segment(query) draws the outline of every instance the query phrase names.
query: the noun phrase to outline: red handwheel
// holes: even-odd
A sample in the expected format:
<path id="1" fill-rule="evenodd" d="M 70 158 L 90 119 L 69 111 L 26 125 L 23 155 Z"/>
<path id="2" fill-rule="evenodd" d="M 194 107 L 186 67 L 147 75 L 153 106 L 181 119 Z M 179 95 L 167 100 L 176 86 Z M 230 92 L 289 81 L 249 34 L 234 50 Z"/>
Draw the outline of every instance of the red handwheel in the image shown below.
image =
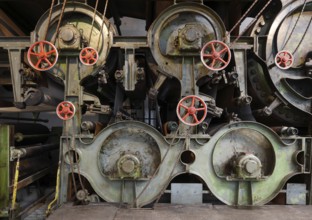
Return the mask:
<path id="1" fill-rule="evenodd" d="M 213 71 L 218 71 L 222 70 L 226 68 L 230 62 L 231 58 L 231 53 L 230 49 L 224 42 L 216 40 L 214 40 L 209 42 L 205 45 L 204 46 L 201 51 L 201 60 L 205 67 Z"/>
<path id="2" fill-rule="evenodd" d="M 56 112 L 58 116 L 61 120 L 68 120 L 74 117 L 76 110 L 74 104 L 68 101 L 64 101 L 60 103 L 59 103 L 56 109 Z"/>
<path id="3" fill-rule="evenodd" d="M 87 48 L 83 48 L 80 53 L 79 57 L 82 64 L 83 63 L 85 65 L 89 66 L 93 65 L 97 62 L 98 58 L 98 53 L 94 48 L 90 47 L 85 47 Z"/>
<path id="4" fill-rule="evenodd" d="M 206 117 L 207 113 L 207 107 L 205 102 L 199 97 L 194 95 L 189 95 L 191 96 L 187 96 L 180 100 L 180 101 L 177 106 L 176 112 L 178 117 L 181 122 L 187 125 L 194 126 L 195 126 L 203 122 Z"/>
<path id="5" fill-rule="evenodd" d="M 283 51 L 278 52 L 276 56 L 275 57 L 275 64 L 281 69 L 288 69 L 292 67 L 293 61 L 294 59 L 292 53 L 288 52 L 290 51 L 283 50 Z"/>
<path id="6" fill-rule="evenodd" d="M 39 41 L 32 44 L 27 53 L 27 57 L 28 61 L 32 68 L 33 68 L 39 71 L 45 71 L 49 70 L 54 67 L 58 59 L 58 52 L 55 46 L 51 43 L 47 41 Z"/>

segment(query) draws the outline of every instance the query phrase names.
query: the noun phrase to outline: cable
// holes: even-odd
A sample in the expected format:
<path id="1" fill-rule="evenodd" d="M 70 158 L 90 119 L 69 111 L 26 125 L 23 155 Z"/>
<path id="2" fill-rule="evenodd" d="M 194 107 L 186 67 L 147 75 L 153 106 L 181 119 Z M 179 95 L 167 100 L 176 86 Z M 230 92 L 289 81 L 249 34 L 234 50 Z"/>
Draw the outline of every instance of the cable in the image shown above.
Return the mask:
<path id="1" fill-rule="evenodd" d="M 55 0 L 52 0 L 49 12 L 48 20 L 48 24 L 47 25 L 45 34 L 43 40 L 46 40 L 47 35 L 51 20 L 53 5 L 54 7 Z"/>
<path id="2" fill-rule="evenodd" d="M 89 43 L 90 45 L 92 34 L 92 33 L 94 25 L 95 18 L 97 10 L 98 4 L 98 0 L 96 0 L 96 2 L 94 10 L 92 24 L 90 33 L 89 38 Z"/>
<path id="3" fill-rule="evenodd" d="M 109 0 L 106 0 L 106 1 L 103 14 L 102 18 L 102 22 L 100 30 L 100 36 L 99 34 L 98 42 L 96 50 L 98 51 L 99 44 L 101 37 L 103 33 L 103 31 L 102 31 L 105 21 L 105 17 L 107 9 L 108 3 Z M 103 46 L 104 44 L 104 37 L 103 39 Z"/>

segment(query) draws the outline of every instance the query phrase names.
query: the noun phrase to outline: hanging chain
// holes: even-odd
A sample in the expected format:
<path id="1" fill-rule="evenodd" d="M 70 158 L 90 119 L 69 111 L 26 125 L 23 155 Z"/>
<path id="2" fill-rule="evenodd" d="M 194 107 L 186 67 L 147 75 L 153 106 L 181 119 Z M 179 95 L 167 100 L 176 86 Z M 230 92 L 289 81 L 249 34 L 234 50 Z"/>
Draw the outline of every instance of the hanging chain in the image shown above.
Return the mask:
<path id="1" fill-rule="evenodd" d="M 60 12 L 60 17 L 57 25 L 55 37 L 53 41 L 52 41 L 54 45 L 55 43 L 59 33 L 59 30 L 63 16 L 64 13 L 67 0 L 64 0 L 62 7 L 61 14 Z"/>
<path id="2" fill-rule="evenodd" d="M 152 180 L 156 175 L 160 169 L 160 168 L 167 156 L 169 152 L 169 151 L 174 144 L 178 144 L 176 143 L 178 142 L 174 143 L 175 139 L 177 139 L 178 134 L 180 127 L 181 126 L 179 126 L 176 131 L 173 137 L 172 136 L 172 140 L 165 153 L 164 156 L 161 161 L 157 168 L 146 184 L 143 189 L 139 194 L 134 200 L 132 206 L 136 205 L 137 201 L 142 195 L 146 190 L 150 184 Z"/>
<path id="3" fill-rule="evenodd" d="M 81 178 L 81 174 L 80 170 L 79 161 L 78 161 L 79 159 L 77 155 L 76 150 L 75 144 L 73 144 L 73 147 L 72 147 L 75 153 L 74 156 L 75 154 L 75 159 L 77 163 L 77 167 L 79 182 L 81 186 L 83 191 L 86 192 L 84 185 Z"/>
<path id="4" fill-rule="evenodd" d="M 48 33 L 48 30 L 50 25 L 52 13 L 53 8 L 55 1 L 56 0 L 52 0 L 49 12 L 48 21 L 48 22 L 45 33 L 43 40 L 47 40 L 46 39 Z"/>
<path id="5" fill-rule="evenodd" d="M 241 33 L 242 34 L 239 34 L 230 46 L 232 47 L 238 40 L 240 38 L 241 38 L 245 31 L 249 29 L 254 23 L 262 13 L 268 6 L 272 1 L 273 0 L 269 0 L 260 11 L 254 18 L 250 23 Z"/>
<path id="6" fill-rule="evenodd" d="M 259 0 L 255 0 L 253 3 L 242 16 L 232 28 L 227 34 L 226 37 L 230 35 L 241 22 L 247 15 L 256 4 Z"/>
<path id="7" fill-rule="evenodd" d="M 179 161 L 180 157 L 180 156 L 185 149 L 184 148 L 186 145 L 186 139 L 185 140 L 181 149 L 177 157 L 173 167 L 169 175 L 169 176 L 173 176 L 172 175 Z M 161 191 L 161 192 L 158 196 L 154 204 L 154 205 L 158 203 L 161 197 L 165 191 L 167 186 L 165 185 Z M 190 138 L 189 137 L 189 134 L 185 135 L 188 136 L 185 138 Z"/>
<path id="8" fill-rule="evenodd" d="M 305 37 L 305 36 L 307 33 L 310 27 L 312 20 L 312 16 L 309 21 L 308 25 L 300 41 L 295 49 L 292 54 L 294 54 L 298 49 L 300 45 Z"/>
<path id="9" fill-rule="evenodd" d="M 74 168 L 72 159 L 70 155 L 70 151 L 69 142 L 68 140 L 69 136 L 70 135 L 66 134 L 66 143 L 68 155 L 68 157 L 70 165 L 71 174 L 72 180 L 74 187 L 75 194 L 77 195 L 77 188 L 75 179 L 74 174 Z M 75 151 L 74 153 L 76 153 Z"/>
<path id="10" fill-rule="evenodd" d="M 297 25 L 300 18 L 303 13 L 306 6 L 306 1 L 308 0 L 305 0 L 304 3 L 303 7 L 298 17 L 297 18 L 297 19 L 289 35 L 288 36 L 288 37 L 285 43 L 282 48 L 283 48 L 282 50 L 285 48 L 291 37 Z"/>
<path id="11" fill-rule="evenodd" d="M 89 38 L 89 45 L 91 43 L 91 39 L 94 26 L 95 19 L 98 5 L 98 0 L 96 0 L 96 2 L 94 10 L 92 24 L 90 33 Z"/>
<path id="12" fill-rule="evenodd" d="M 103 33 L 103 31 L 102 31 L 105 21 L 105 17 L 106 13 L 109 0 L 106 0 L 106 1 L 103 14 L 101 28 L 100 27 L 100 32 L 98 40 L 98 43 L 96 49 L 98 52 L 99 44 L 100 40 Z M 104 37 L 103 39 L 103 43 L 102 43 L 104 47 Z"/>
<path id="13" fill-rule="evenodd" d="M 298 17 L 297 18 L 295 23 L 283 47 L 282 46 L 282 50 L 286 47 L 289 41 L 290 40 L 293 33 L 301 17 L 304 12 L 307 2 L 307 0 L 305 0 L 301 11 Z M 305 31 L 302 36 L 302 37 L 296 47 L 293 51 L 292 54 L 296 53 L 296 52 L 301 44 L 307 33 L 310 27 L 312 21 L 312 17 L 311 17 L 308 24 L 306 29 L 305 30 Z"/>

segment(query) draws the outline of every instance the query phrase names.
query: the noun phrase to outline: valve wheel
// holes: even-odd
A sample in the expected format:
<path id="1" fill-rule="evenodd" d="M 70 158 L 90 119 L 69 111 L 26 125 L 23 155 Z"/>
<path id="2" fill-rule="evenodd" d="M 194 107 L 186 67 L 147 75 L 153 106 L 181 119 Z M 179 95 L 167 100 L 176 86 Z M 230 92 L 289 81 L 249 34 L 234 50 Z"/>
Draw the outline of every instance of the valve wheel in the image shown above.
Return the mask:
<path id="1" fill-rule="evenodd" d="M 207 113 L 207 106 L 203 99 L 199 97 L 194 95 L 189 95 L 191 96 L 187 96 L 180 100 L 180 101 L 177 106 L 176 112 L 178 117 L 181 122 L 187 125 L 191 126 L 195 126 L 203 122 L 206 117 Z M 200 118 L 197 117 L 199 116 Z"/>
<path id="2" fill-rule="evenodd" d="M 60 103 L 59 103 L 56 109 L 56 112 L 58 116 L 61 120 L 69 120 L 74 117 L 76 110 L 74 104 L 68 101 L 64 101 Z"/>
<path id="3" fill-rule="evenodd" d="M 83 48 L 80 53 L 79 57 L 82 64 L 83 63 L 85 65 L 90 66 L 96 64 L 96 63 L 98 59 L 98 53 L 94 48 L 90 47 L 85 47 L 87 48 Z"/>
<path id="4" fill-rule="evenodd" d="M 213 40 L 204 45 L 204 46 L 201 51 L 201 60 L 205 67 L 213 71 L 218 71 L 222 70 L 226 68 L 230 62 L 231 58 L 231 53 L 230 49 L 224 42 L 216 40 Z M 226 57 L 226 59 L 222 58 Z"/>
<path id="5" fill-rule="evenodd" d="M 56 48 L 51 42 L 45 41 L 38 41 L 31 45 L 29 49 L 28 48 L 27 57 L 28 61 L 32 68 L 39 71 L 45 71 L 49 70 L 54 67 L 58 59 L 58 52 Z"/>
<path id="6" fill-rule="evenodd" d="M 285 70 L 291 68 L 294 60 L 292 53 L 288 52 L 290 51 L 283 50 L 283 51 L 278 52 L 276 56 L 275 57 L 275 63 L 280 69 L 284 69 Z"/>

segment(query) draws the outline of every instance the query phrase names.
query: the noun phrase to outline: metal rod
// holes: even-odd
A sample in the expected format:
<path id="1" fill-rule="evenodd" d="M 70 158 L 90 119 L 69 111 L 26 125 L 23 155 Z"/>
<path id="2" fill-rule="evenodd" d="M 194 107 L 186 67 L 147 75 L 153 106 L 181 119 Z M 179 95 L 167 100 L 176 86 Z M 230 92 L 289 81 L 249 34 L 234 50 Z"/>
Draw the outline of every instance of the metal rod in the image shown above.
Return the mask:
<path id="1" fill-rule="evenodd" d="M 33 146 L 26 146 L 21 148 L 17 148 L 22 151 L 23 151 L 23 155 L 22 153 L 21 158 L 30 157 L 38 154 L 44 152 L 50 151 L 58 148 L 59 147 L 59 143 L 53 143 L 49 144 Z"/>
<path id="2" fill-rule="evenodd" d="M 40 138 L 43 137 L 56 136 L 60 134 L 58 133 L 54 133 L 42 134 L 26 135 L 22 133 L 16 133 L 14 136 L 14 138 L 16 142 L 20 142 L 26 139 Z"/>
<path id="3" fill-rule="evenodd" d="M 14 117 L 0 116 L 0 119 L 14 120 L 21 121 L 32 121 L 43 122 L 47 123 L 50 121 L 47 119 L 38 119 L 24 118 Z"/>

